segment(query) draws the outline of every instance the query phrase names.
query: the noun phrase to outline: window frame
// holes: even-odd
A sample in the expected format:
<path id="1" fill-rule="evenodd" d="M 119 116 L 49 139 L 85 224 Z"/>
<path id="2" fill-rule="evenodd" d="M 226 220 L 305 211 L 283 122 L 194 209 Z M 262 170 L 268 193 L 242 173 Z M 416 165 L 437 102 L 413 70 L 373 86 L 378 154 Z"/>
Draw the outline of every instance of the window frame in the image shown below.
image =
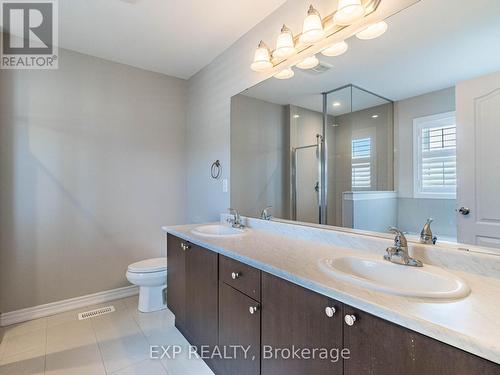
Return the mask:
<path id="1" fill-rule="evenodd" d="M 448 125 L 450 119 L 453 120 L 456 129 L 456 111 L 451 111 L 428 116 L 420 117 L 413 119 L 413 197 L 416 198 L 443 199 L 456 199 L 457 196 L 456 189 L 454 193 L 446 192 L 432 192 L 422 191 L 422 186 L 421 182 L 422 178 L 422 163 L 423 159 L 422 150 L 422 141 L 421 137 L 422 133 L 422 129 L 427 128 L 431 129 Z M 455 159 L 457 149 L 455 146 Z"/>

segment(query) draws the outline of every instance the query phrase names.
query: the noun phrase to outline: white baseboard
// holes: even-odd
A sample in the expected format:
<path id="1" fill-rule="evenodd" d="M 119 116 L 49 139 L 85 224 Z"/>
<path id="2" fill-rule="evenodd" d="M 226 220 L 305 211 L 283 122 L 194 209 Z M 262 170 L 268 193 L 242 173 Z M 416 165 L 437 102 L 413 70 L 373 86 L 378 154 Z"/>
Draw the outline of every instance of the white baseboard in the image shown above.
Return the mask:
<path id="1" fill-rule="evenodd" d="M 131 296 L 138 294 L 139 290 L 137 286 L 129 286 L 115 289 L 78 297 L 59 301 L 0 314 L 0 326 L 5 326 L 48 316 L 92 305 L 106 302 Z"/>

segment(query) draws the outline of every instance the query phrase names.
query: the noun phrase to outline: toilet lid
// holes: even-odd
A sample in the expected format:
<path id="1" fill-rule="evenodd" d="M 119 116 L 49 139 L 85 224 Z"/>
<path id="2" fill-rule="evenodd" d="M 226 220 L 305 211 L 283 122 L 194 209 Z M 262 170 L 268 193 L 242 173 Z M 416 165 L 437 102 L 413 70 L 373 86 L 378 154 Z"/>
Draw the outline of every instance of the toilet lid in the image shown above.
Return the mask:
<path id="1" fill-rule="evenodd" d="M 163 257 L 164 258 L 155 258 L 143 260 L 132 264 L 128 266 L 128 271 L 133 272 L 139 273 L 143 273 L 163 271 L 167 270 L 167 258 Z"/>

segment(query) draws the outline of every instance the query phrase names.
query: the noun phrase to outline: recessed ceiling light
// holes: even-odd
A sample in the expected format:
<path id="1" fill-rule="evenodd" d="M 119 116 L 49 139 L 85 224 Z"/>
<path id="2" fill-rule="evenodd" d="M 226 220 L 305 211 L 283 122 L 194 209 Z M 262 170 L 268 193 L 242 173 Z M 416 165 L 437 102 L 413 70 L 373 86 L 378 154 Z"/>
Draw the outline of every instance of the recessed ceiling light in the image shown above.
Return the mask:
<path id="1" fill-rule="evenodd" d="M 334 102 L 333 105 L 334 107 L 338 107 L 342 105 L 341 104 L 340 102 Z"/>
<path id="2" fill-rule="evenodd" d="M 301 116 L 297 114 L 295 114 L 294 116 L 293 114 L 293 118 L 298 118 Z"/>
<path id="3" fill-rule="evenodd" d="M 370 116 L 374 119 L 378 118 L 380 116 L 377 114 Z"/>

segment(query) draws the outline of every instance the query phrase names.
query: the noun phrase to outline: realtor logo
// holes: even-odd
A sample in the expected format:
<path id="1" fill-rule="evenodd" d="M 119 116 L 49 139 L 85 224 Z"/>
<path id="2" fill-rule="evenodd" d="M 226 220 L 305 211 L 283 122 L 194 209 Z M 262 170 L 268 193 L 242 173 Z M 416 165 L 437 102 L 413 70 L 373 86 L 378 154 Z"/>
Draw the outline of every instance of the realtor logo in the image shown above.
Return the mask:
<path id="1" fill-rule="evenodd" d="M 9 0 L 0 0 L 1 8 L 2 31 L 0 65 L 1 69 L 58 69 L 58 58 L 57 39 L 58 35 L 57 0 L 32 0 L 28 2 Z"/>

